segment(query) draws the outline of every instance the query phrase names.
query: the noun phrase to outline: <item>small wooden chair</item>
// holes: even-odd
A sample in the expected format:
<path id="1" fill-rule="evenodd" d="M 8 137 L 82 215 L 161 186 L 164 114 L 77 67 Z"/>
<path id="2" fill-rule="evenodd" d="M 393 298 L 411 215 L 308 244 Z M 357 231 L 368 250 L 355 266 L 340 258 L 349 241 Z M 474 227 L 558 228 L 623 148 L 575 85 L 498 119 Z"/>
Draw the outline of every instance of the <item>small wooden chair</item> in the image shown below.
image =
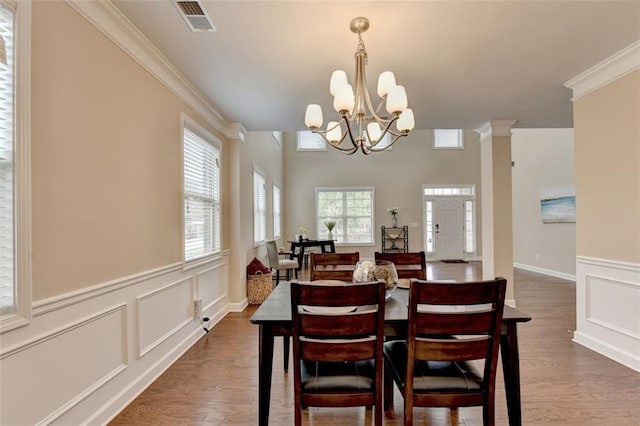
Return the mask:
<path id="1" fill-rule="evenodd" d="M 495 424 L 495 381 L 506 284 L 505 278 L 497 278 L 493 280 L 461 283 L 411 280 L 408 310 L 408 336 L 406 341 L 391 341 L 384 344 L 385 364 L 385 408 L 393 406 L 393 391 L 392 380 L 396 383 L 404 398 L 404 425 L 412 425 L 413 407 L 448 407 L 452 410 L 462 406 L 483 406 L 483 421 L 485 426 Z M 471 361 L 484 360 L 484 371 L 479 371 Z"/>
<path id="2" fill-rule="evenodd" d="M 427 280 L 426 263 L 426 256 L 424 251 L 419 252 L 401 253 L 385 253 L 375 252 L 375 260 L 382 260 L 391 261 L 395 266 L 398 274 L 398 278 L 407 280 L 413 278 L 423 280 Z"/>
<path id="3" fill-rule="evenodd" d="M 385 287 L 383 282 L 355 283 L 325 283 L 292 281 L 291 287 L 292 329 L 294 365 L 295 426 L 302 425 L 302 409 L 309 406 L 322 407 L 336 407 L 375 406 L 374 418 L 376 426 L 382 426 L 383 400 L 382 394 L 383 380 L 383 354 L 385 299 Z"/>
<path id="4" fill-rule="evenodd" d="M 310 253 L 310 280 L 337 280 L 351 282 L 353 277 L 355 266 L 359 260 L 359 253 Z"/>

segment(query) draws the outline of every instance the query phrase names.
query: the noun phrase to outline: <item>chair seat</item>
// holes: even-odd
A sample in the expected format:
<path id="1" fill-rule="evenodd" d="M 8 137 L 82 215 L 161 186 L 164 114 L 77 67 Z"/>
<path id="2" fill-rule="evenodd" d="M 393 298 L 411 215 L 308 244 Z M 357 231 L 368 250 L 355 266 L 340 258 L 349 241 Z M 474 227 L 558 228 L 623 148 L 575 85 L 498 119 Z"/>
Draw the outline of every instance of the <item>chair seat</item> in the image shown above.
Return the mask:
<path id="1" fill-rule="evenodd" d="M 375 366 L 373 361 L 343 362 L 337 363 L 301 361 L 301 385 L 305 391 L 324 390 L 328 389 L 335 390 L 349 390 L 356 391 L 360 390 L 369 392 L 374 389 L 375 381 Z"/>
<path id="2" fill-rule="evenodd" d="M 481 390 L 482 378 L 474 371 L 475 369 L 472 365 L 466 362 L 417 361 L 414 368 L 414 391 L 420 392 L 421 390 L 426 391 L 467 391 L 476 392 Z M 405 341 L 391 341 L 384 344 L 384 352 L 385 358 L 391 363 L 387 363 L 387 368 L 392 367 L 390 372 L 399 383 L 403 383 L 406 372 L 407 348 Z"/>
<path id="3" fill-rule="evenodd" d="M 294 260 L 290 259 L 279 259 L 278 264 L 278 269 L 288 269 L 297 268 L 298 266 L 298 262 Z"/>

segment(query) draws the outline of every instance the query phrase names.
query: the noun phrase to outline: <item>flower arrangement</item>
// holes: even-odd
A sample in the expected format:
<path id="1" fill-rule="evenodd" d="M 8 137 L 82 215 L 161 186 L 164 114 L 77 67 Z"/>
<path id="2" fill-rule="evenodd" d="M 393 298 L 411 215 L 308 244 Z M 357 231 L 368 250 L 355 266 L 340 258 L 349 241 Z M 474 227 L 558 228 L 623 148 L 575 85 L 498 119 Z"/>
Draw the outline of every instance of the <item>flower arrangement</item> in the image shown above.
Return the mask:
<path id="1" fill-rule="evenodd" d="M 307 234 L 307 232 L 306 228 L 305 228 L 301 226 L 299 228 L 299 233 L 305 235 Z"/>
<path id="2" fill-rule="evenodd" d="M 394 217 L 398 214 L 399 210 L 399 208 L 397 207 L 389 207 L 391 208 L 387 208 L 387 212 L 389 213 Z"/>
<path id="3" fill-rule="evenodd" d="M 336 224 L 337 223 L 333 220 L 329 220 L 325 222 L 325 225 L 329 232 L 330 234 L 334 228 Z"/>

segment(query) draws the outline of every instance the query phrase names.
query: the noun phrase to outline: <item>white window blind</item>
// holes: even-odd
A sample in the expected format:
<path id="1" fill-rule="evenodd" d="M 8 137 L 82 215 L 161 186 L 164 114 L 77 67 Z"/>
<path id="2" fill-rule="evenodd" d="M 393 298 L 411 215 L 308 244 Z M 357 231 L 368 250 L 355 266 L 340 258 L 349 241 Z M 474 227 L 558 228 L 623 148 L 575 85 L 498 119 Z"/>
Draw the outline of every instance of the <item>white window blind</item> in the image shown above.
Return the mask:
<path id="1" fill-rule="evenodd" d="M 280 188 L 275 183 L 273 186 L 273 235 L 274 239 L 278 239 L 281 235 L 281 199 Z"/>
<path id="2" fill-rule="evenodd" d="M 16 233 L 15 208 L 15 170 L 14 105 L 14 13 L 7 8 L 0 6 L 0 35 L 4 41 L 5 51 L 0 53 L 3 62 L 6 57 L 6 63 L 0 63 L 0 314 L 4 314 L 14 312 L 16 305 L 16 250 L 15 237 Z"/>
<path id="3" fill-rule="evenodd" d="M 184 133 L 184 249 L 185 261 L 221 251 L 220 200 L 221 191 L 220 184 L 220 150 L 195 133 L 185 128 Z"/>
<path id="4" fill-rule="evenodd" d="M 254 170 L 253 176 L 254 188 L 254 243 L 257 244 L 266 241 L 266 198 L 265 177 L 256 171 Z"/>
<path id="5" fill-rule="evenodd" d="M 318 188 L 316 192 L 316 230 L 319 238 L 328 238 L 328 231 L 324 222 L 331 220 L 337 222 L 332 233 L 333 237 L 338 243 L 347 244 L 374 244 L 373 226 L 374 202 L 374 189 L 364 189 Z"/>

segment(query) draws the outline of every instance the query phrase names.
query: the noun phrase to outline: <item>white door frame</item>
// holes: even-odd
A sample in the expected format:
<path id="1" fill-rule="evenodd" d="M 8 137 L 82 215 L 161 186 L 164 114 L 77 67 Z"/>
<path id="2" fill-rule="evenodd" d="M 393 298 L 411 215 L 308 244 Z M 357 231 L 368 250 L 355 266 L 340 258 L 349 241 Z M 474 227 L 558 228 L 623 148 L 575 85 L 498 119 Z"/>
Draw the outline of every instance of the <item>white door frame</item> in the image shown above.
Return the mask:
<path id="1" fill-rule="evenodd" d="M 476 190 L 474 184 L 423 184 L 422 192 L 423 196 L 422 209 L 423 207 L 423 248 L 428 258 L 435 259 L 435 241 L 432 241 L 432 251 L 428 250 L 429 243 L 428 240 L 430 234 L 434 238 L 435 225 L 432 207 L 431 228 L 429 228 L 427 220 L 427 202 L 431 201 L 433 206 L 435 200 L 443 198 L 459 198 L 464 205 L 462 218 L 463 224 L 463 259 L 474 258 L 476 253 L 477 239 L 477 231 L 478 227 L 476 217 L 476 213 L 477 203 L 475 194 Z M 467 201 L 472 201 L 471 205 L 470 218 L 467 215 Z M 467 231 L 466 222 L 468 218 L 470 221 L 471 229 Z"/>

